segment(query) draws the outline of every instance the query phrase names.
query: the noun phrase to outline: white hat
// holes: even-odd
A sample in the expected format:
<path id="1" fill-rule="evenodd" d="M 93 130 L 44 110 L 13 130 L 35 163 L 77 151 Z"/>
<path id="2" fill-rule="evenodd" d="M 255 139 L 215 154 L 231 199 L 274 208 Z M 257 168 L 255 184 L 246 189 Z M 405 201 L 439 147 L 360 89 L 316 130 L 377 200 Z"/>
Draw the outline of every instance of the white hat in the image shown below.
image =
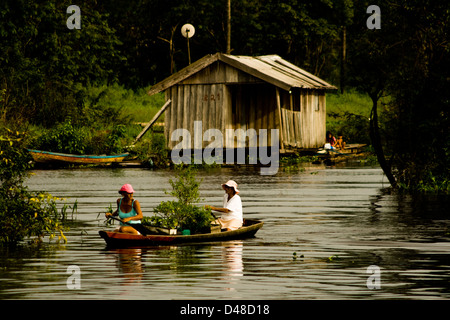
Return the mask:
<path id="1" fill-rule="evenodd" d="M 234 189 L 237 195 L 240 191 L 237 188 L 237 183 L 235 181 L 231 180 L 230 180 L 228 181 L 224 184 L 222 184 L 222 186 L 223 190 L 225 185 L 226 186 L 234 188 Z"/>

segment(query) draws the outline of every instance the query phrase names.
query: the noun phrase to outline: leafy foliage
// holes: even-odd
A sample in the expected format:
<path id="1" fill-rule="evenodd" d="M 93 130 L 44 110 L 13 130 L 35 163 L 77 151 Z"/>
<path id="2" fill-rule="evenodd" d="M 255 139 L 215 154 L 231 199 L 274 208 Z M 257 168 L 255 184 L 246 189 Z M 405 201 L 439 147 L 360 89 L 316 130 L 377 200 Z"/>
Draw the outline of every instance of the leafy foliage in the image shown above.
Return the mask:
<path id="1" fill-rule="evenodd" d="M 343 135 L 346 143 L 370 143 L 369 137 L 367 133 L 369 130 L 369 122 L 367 117 L 346 111 L 342 113 L 333 113 L 331 112 L 327 115 L 330 117 L 339 120 L 334 122 L 334 127 L 329 126 L 328 129 L 332 131 L 336 137 L 339 135 Z"/>
<path id="2" fill-rule="evenodd" d="M 178 173 L 176 181 L 170 180 L 172 190 L 169 194 L 176 197 L 177 201 L 163 201 L 153 210 L 157 215 L 144 220 L 144 224 L 147 223 L 152 225 L 170 228 L 189 229 L 192 234 L 197 233 L 206 228 L 209 228 L 213 217 L 210 210 L 194 205 L 200 201 L 199 194 L 199 190 L 200 182 L 195 179 L 195 170 L 191 167 L 178 167 Z"/>
<path id="3" fill-rule="evenodd" d="M 28 152 L 22 148 L 25 142 L 25 135 L 23 132 L 13 131 L 7 128 L 0 128 L 0 179 L 2 188 L 6 190 L 14 187 L 14 186 L 22 184 L 27 171 L 30 167 L 29 162 L 31 158 Z"/>
<path id="4" fill-rule="evenodd" d="M 60 152 L 74 154 L 82 154 L 85 152 L 86 146 L 85 142 L 88 135 L 85 129 L 74 127 L 70 119 L 69 119 L 59 124 L 54 127 L 54 128 L 47 130 L 47 132 L 39 137 L 35 144 L 37 149 L 49 151 Z"/>
<path id="5" fill-rule="evenodd" d="M 353 76 L 353 84 L 369 94 L 373 102 L 371 121 L 376 122 L 380 96 L 388 94 L 391 98 L 386 108 L 389 112 L 385 122 L 383 149 L 380 144 L 381 137 L 372 142 L 379 156 L 386 150 L 391 156 L 389 163 L 381 164 L 385 172 L 393 172 L 388 177 L 392 186 L 411 191 L 427 190 L 448 193 L 448 182 L 450 178 L 448 129 L 450 125 L 450 94 L 448 88 L 450 84 L 450 41 L 444 35 L 450 32 L 450 14 L 447 1 L 422 1 L 399 2 L 392 6 L 390 1 L 381 1 L 377 5 L 391 9 L 382 11 L 382 27 L 379 31 L 369 30 L 361 25 L 354 25 L 352 33 L 359 36 L 352 41 L 350 71 Z M 379 128 L 375 124 L 373 133 Z"/>
<path id="6" fill-rule="evenodd" d="M 60 122 L 68 116 L 76 117 L 80 114 L 83 103 L 84 87 L 88 84 L 115 80 L 114 66 L 122 59 L 116 48 L 119 44 L 113 30 L 108 26 L 106 18 L 96 10 L 94 3 L 88 2 L 83 4 L 82 28 L 78 30 L 69 30 L 65 23 L 68 17 L 66 11 L 68 4 L 57 0 L 32 2 L 24 0 L 4 0 L 0 10 L 0 32 L 2 39 L 0 46 L 0 83 L 3 95 L 0 111 L 3 121 L 14 119 L 18 121 L 29 120 L 47 126 Z"/>
<path id="7" fill-rule="evenodd" d="M 179 202 L 186 205 L 189 204 L 198 203 L 200 200 L 199 187 L 201 182 L 196 179 L 195 174 L 196 172 L 194 168 L 190 166 L 186 167 L 177 167 L 178 173 L 176 180 L 170 179 L 169 182 L 172 186 L 172 190 L 169 194 L 177 198 Z"/>
<path id="8" fill-rule="evenodd" d="M 0 189 L 0 235 L 0 244 L 9 244 L 16 243 L 27 237 L 36 237 L 39 239 L 48 233 L 53 238 L 58 232 L 60 237 L 66 241 L 63 231 L 63 227 L 59 221 L 60 216 L 57 209 L 56 202 L 58 199 L 47 193 L 41 192 L 29 192 L 23 183 L 30 165 L 28 152 L 23 148 L 25 139 L 24 134 L 20 132 L 14 132 L 4 128 L 0 133 L 0 180 L 1 184 Z"/>
<path id="9" fill-rule="evenodd" d="M 123 140 L 125 137 L 125 125 L 115 125 L 110 130 L 94 132 L 89 131 L 86 127 L 74 126 L 69 118 L 67 120 L 48 130 L 43 130 L 38 137 L 33 140 L 30 144 L 36 149 L 73 154 L 110 154 L 121 153 L 125 144 Z"/>

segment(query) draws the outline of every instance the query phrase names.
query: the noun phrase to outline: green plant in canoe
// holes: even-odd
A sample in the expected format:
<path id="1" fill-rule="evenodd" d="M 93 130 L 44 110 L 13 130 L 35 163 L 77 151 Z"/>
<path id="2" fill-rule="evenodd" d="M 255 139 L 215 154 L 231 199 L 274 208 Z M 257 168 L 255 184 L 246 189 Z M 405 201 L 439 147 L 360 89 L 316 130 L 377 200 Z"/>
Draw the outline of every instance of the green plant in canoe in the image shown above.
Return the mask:
<path id="1" fill-rule="evenodd" d="M 48 235 L 52 238 L 56 235 L 66 241 L 63 231 L 63 227 L 60 221 L 60 215 L 55 202 L 60 199 L 54 197 L 47 193 L 41 192 L 30 192 L 27 188 L 23 186 L 23 182 L 30 167 L 30 157 L 28 153 L 24 148 L 25 142 L 25 134 L 7 129 L 0 129 L 0 180 L 1 184 L 0 189 L 0 245 L 5 244 L 14 244 L 28 237 L 32 237 L 39 240 Z"/>
<path id="2" fill-rule="evenodd" d="M 163 201 L 154 209 L 155 215 L 151 217 L 144 217 L 143 224 L 145 224 L 172 229 L 188 229 L 194 234 L 210 227 L 211 221 L 214 220 L 210 210 L 196 205 L 200 200 L 199 191 L 200 181 L 196 180 L 195 171 L 192 167 L 177 167 L 178 172 L 176 180 L 169 179 L 173 191 L 167 193 L 177 198 L 177 201 Z"/>

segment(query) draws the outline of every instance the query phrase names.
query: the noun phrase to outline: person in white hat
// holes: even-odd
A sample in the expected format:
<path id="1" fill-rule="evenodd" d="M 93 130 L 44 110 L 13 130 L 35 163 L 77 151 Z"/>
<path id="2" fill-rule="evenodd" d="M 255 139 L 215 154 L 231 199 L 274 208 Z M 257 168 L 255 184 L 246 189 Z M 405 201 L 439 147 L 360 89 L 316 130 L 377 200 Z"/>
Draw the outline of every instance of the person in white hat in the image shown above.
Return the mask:
<path id="1" fill-rule="evenodd" d="M 221 224 L 222 229 L 231 230 L 235 230 L 240 228 L 243 224 L 243 215 L 242 204 L 240 196 L 238 195 L 240 191 L 238 190 L 236 181 L 230 180 L 223 184 L 222 183 L 222 188 L 226 191 L 223 200 L 223 207 L 217 207 L 206 205 L 205 208 L 208 208 L 214 211 L 220 212 L 222 213 L 221 217 L 217 219 L 217 222 Z"/>

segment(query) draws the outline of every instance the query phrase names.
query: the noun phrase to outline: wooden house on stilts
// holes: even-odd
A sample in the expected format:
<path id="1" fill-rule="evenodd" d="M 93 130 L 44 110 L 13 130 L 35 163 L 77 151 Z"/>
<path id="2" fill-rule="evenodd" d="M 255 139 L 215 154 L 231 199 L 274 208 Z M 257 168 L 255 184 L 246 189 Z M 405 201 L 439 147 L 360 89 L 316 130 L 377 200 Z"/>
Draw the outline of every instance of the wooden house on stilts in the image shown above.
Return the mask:
<path id="1" fill-rule="evenodd" d="M 335 87 L 283 59 L 277 55 L 253 56 L 236 56 L 217 53 L 212 55 L 208 55 L 153 86 L 149 91 L 149 96 L 164 91 L 166 101 L 171 100 L 171 105 L 165 110 L 165 136 L 170 150 L 178 143 L 171 140 L 171 135 L 174 130 L 182 128 L 194 133 L 194 121 L 202 121 L 202 134 L 209 129 L 218 129 L 225 134 L 227 129 L 255 129 L 258 134 L 261 129 L 267 129 L 267 144 L 271 145 L 271 129 L 279 129 L 278 139 L 281 152 L 291 149 L 309 149 L 324 146 L 326 131 L 326 106 L 325 91 Z M 233 139 L 224 139 L 222 148 L 237 148 L 248 147 L 248 140 Z M 202 148 L 208 147 L 209 141 L 203 141 Z M 196 146 L 191 141 L 192 149 Z"/>

